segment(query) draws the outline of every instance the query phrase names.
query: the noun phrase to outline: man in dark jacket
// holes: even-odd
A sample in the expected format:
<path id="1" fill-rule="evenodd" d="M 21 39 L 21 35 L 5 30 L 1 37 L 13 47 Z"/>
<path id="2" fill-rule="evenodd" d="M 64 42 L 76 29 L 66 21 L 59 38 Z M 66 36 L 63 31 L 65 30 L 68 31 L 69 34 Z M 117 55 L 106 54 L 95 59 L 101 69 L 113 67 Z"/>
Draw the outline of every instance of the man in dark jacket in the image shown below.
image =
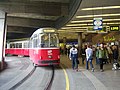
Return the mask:
<path id="1" fill-rule="evenodd" d="M 114 61 L 112 62 L 118 62 L 118 55 L 119 57 L 117 46 L 115 44 L 113 47 L 113 51 L 112 49 L 113 53 L 113 59 Z"/>
<path id="2" fill-rule="evenodd" d="M 85 53 L 86 48 L 87 47 L 83 46 L 81 52 L 82 50 L 82 64 L 84 64 L 84 61 L 86 57 L 86 51 Z"/>

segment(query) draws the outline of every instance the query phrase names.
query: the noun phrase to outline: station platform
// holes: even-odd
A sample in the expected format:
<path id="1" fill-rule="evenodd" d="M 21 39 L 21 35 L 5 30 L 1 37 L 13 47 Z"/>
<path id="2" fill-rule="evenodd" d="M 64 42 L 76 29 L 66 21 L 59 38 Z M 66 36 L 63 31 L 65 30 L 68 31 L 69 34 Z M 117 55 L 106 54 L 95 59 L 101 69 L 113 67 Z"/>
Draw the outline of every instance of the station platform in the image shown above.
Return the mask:
<path id="1" fill-rule="evenodd" d="M 112 68 L 112 64 L 105 64 L 104 67 L 104 72 L 100 72 L 99 65 L 96 65 L 95 63 L 95 59 L 93 59 L 93 64 L 95 69 L 93 73 L 91 70 L 86 70 L 85 67 L 85 63 L 83 66 L 80 58 L 79 59 L 80 63 L 79 66 L 79 71 L 77 72 L 72 70 L 71 67 L 71 65 L 72 67 L 71 62 L 67 56 L 63 56 L 62 55 L 61 60 L 65 60 L 63 61 L 65 65 L 67 62 L 67 65 L 65 66 L 69 67 L 70 70 L 71 68 L 72 78 L 74 75 L 74 79 L 76 79 L 76 81 L 73 85 L 77 86 L 76 87 L 75 90 L 120 90 L 120 84 L 119 86 L 120 80 L 120 70 L 117 70 L 113 71 Z M 72 90 L 74 90 L 73 88 Z"/>
<path id="2" fill-rule="evenodd" d="M 77 72 L 73 70 L 72 70 L 71 66 L 71 62 L 67 56 L 65 55 L 61 55 L 61 62 L 60 66 L 62 66 L 62 67 L 55 69 L 55 76 L 52 85 L 51 90 L 120 90 L 120 84 L 119 86 L 120 80 L 120 70 L 117 70 L 113 71 L 112 68 L 112 64 L 105 64 L 104 67 L 104 72 L 100 72 L 99 67 L 99 65 L 95 65 L 95 60 L 93 61 L 95 69 L 95 71 L 93 72 L 90 70 L 86 70 L 84 65 L 81 64 L 81 59 L 79 59 L 80 61 L 79 67 L 79 71 Z M 8 64 L 8 66 L 4 71 L 0 72 L 0 90 L 8 90 L 10 89 L 5 89 L 6 86 L 9 87 L 14 84 L 22 78 L 20 77 L 24 77 L 33 67 L 31 62 L 28 57 L 23 57 L 9 56 L 11 57 L 6 57 L 5 60 Z M 35 90 L 43 90 L 38 87 L 34 89 Z M 22 90 L 26 88 L 18 88 L 20 89 L 15 89 L 18 90 Z M 43 73 L 42 76 L 39 77 L 45 77 L 45 75 Z M 41 78 L 39 81 L 39 82 L 43 82 Z M 66 89 L 67 85 L 70 88 Z M 33 90 L 34 87 L 30 89 L 29 90 Z M 45 72 L 42 70 L 41 68 L 41 72 Z M 66 70 L 66 76 L 65 74 L 64 70 L 65 72 Z M 40 73 L 37 73 L 37 75 L 39 74 L 40 76 Z M 68 80 L 66 79 L 68 76 Z M 43 87 L 43 83 L 42 86 L 40 87 Z M 19 79 L 18 77 L 19 75 Z"/>

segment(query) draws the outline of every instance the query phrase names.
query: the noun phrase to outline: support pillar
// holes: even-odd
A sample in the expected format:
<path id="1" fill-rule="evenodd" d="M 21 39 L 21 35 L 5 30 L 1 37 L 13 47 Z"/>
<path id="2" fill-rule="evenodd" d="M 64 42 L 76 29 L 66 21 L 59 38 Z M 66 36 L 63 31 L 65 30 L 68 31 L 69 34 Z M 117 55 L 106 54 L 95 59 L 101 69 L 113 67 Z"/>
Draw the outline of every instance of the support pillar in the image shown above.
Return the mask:
<path id="1" fill-rule="evenodd" d="M 82 33 L 80 31 L 78 34 L 78 56 L 81 57 L 82 44 Z"/>
<path id="2" fill-rule="evenodd" d="M 67 50 L 66 52 L 66 44 L 67 38 L 65 37 L 63 37 L 63 41 L 64 47 L 63 46 L 64 50 L 63 48 L 63 54 L 66 54 Z"/>
<path id="3" fill-rule="evenodd" d="M 4 63 L 5 53 L 5 49 L 6 35 L 6 13 L 0 10 L 0 43 L 1 41 L 0 46 L 0 69 L 3 69 L 4 67 Z"/>

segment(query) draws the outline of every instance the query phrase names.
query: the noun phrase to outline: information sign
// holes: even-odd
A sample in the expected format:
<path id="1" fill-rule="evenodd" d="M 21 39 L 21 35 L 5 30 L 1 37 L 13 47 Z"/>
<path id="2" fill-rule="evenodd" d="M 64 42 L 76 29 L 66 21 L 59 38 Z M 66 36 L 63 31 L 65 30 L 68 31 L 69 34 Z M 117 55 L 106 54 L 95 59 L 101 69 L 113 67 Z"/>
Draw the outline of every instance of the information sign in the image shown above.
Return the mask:
<path id="1" fill-rule="evenodd" d="M 94 28 L 94 30 L 102 30 L 102 18 L 94 18 L 93 22 Z"/>

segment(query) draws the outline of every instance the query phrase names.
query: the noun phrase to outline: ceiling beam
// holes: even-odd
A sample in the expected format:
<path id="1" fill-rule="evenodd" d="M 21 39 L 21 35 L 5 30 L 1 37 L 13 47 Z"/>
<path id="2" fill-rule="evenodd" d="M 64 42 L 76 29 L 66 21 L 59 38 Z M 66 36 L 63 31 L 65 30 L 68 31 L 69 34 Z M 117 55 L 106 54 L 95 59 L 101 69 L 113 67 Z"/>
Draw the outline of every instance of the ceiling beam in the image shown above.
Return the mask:
<path id="1" fill-rule="evenodd" d="M 2 10 L 8 13 L 34 13 L 42 15 L 53 16 L 59 16 L 65 14 L 65 12 L 61 11 L 62 9 L 60 8 L 65 7 L 63 8 L 67 10 L 68 6 L 68 3 L 64 3 L 54 2 L 45 2 L 41 1 L 37 2 L 30 2 L 30 1 L 25 3 L 24 1 L 24 3 L 18 2 L 14 2 L 16 1 L 12 2 L 0 2 L 0 10 Z"/>
<path id="2" fill-rule="evenodd" d="M 27 27 L 39 28 L 42 27 L 54 27 L 54 21 L 46 20 L 39 20 L 35 19 L 23 18 L 11 17 L 7 17 L 7 25 L 10 26 L 14 26 Z"/>

